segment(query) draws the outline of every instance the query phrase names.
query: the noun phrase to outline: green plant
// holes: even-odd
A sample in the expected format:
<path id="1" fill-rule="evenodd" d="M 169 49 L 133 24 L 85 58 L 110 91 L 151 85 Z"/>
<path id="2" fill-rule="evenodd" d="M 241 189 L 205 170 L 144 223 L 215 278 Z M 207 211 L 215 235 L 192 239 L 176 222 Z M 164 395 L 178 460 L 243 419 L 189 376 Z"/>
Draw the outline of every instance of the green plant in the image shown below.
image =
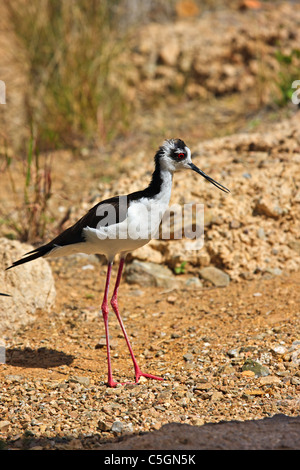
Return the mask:
<path id="1" fill-rule="evenodd" d="M 277 87 L 279 91 L 279 97 L 276 101 L 278 105 L 283 106 L 287 104 L 291 99 L 294 89 L 292 89 L 292 85 L 293 81 L 300 78 L 300 49 L 293 49 L 289 54 L 285 54 L 278 50 L 275 53 L 275 57 L 279 64 L 280 68 L 278 75 L 275 81 Z"/>
<path id="2" fill-rule="evenodd" d="M 24 166 L 21 194 L 18 190 L 11 168 L 12 159 L 6 156 L 7 165 L 6 169 L 9 179 L 12 192 L 14 196 L 15 204 L 15 211 L 13 217 L 6 216 L 5 223 L 12 228 L 18 234 L 18 238 L 22 241 L 34 241 L 43 239 L 45 235 L 46 226 L 49 219 L 48 211 L 49 201 L 51 197 L 51 166 L 46 155 L 41 156 L 35 142 L 32 136 L 29 141 L 27 157 L 23 162 Z"/>
<path id="3" fill-rule="evenodd" d="M 185 272 L 185 267 L 187 263 L 186 261 L 183 262 L 179 265 L 181 266 L 176 266 L 174 269 L 174 273 L 178 275 L 186 273 Z"/>

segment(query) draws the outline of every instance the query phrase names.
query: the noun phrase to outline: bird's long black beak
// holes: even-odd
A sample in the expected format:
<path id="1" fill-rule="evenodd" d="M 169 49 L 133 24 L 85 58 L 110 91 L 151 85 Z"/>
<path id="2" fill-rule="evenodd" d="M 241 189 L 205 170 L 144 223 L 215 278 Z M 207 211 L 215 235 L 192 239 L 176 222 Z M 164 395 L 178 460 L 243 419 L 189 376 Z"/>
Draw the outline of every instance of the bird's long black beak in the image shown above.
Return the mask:
<path id="1" fill-rule="evenodd" d="M 213 179 L 206 174 L 196 166 L 192 163 L 189 163 L 189 165 L 191 169 L 199 174 L 209 181 L 211 183 L 217 187 L 217 188 L 226 193 L 227 193 L 231 192 L 225 187 L 224 186 Z"/>

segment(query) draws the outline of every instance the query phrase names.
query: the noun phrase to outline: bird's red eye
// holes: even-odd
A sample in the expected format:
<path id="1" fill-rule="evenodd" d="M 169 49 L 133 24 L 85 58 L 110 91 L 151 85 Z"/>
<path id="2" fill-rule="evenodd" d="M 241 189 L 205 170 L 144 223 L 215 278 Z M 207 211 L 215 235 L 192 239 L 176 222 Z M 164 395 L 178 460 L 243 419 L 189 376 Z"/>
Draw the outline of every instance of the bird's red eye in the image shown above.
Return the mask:
<path id="1" fill-rule="evenodd" d="M 183 159 L 185 156 L 185 154 L 183 153 L 179 153 L 178 155 L 178 159 Z"/>

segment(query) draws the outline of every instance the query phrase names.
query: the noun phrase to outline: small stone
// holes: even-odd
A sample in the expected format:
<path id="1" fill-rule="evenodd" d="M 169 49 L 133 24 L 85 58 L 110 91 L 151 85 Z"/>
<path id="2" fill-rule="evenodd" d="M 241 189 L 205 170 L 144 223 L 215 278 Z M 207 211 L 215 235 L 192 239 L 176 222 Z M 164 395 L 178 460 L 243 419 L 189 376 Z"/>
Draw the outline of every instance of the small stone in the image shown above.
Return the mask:
<path id="1" fill-rule="evenodd" d="M 251 396 L 258 396 L 263 395 L 266 393 L 262 390 L 258 389 L 250 389 L 245 392 L 245 393 Z"/>
<path id="2" fill-rule="evenodd" d="M 200 279 L 196 277 L 192 277 L 188 279 L 187 280 L 185 283 L 186 286 L 193 287 L 201 288 L 203 286 L 200 280 L 198 280 Z"/>
<path id="3" fill-rule="evenodd" d="M 259 381 L 261 385 L 266 385 L 279 384 L 281 382 L 279 378 L 278 377 L 269 375 L 270 376 L 260 377 Z"/>
<path id="4" fill-rule="evenodd" d="M 90 378 L 85 376 L 73 376 L 69 378 L 69 382 L 74 383 L 76 383 L 84 386 L 87 387 L 90 385 Z"/>
<path id="5" fill-rule="evenodd" d="M 139 382 L 140 384 L 145 383 L 147 382 L 147 378 L 143 376 L 142 376 L 139 378 Z"/>
<path id="6" fill-rule="evenodd" d="M 98 429 L 101 431 L 106 431 L 104 432 L 110 431 L 111 427 L 111 423 L 105 422 L 107 421 L 99 420 L 98 423 Z"/>
<path id="7" fill-rule="evenodd" d="M 100 349 L 106 347 L 106 338 L 104 337 L 102 338 L 100 338 L 98 342 L 95 346 L 95 349 Z M 113 350 L 117 348 L 118 344 L 117 340 L 113 339 L 112 339 L 109 340 L 110 348 L 111 349 Z"/>
<path id="8" fill-rule="evenodd" d="M 295 251 L 296 251 L 297 254 L 300 255 L 300 240 L 293 240 L 295 241 L 290 241 L 288 244 L 289 247 Z"/>
<path id="9" fill-rule="evenodd" d="M 0 422 L 0 432 L 4 432 L 7 431 L 10 425 L 10 422 L 5 420 L 1 421 Z"/>
<path id="10" fill-rule="evenodd" d="M 186 353 L 183 357 L 185 361 L 190 362 L 188 361 L 192 361 L 194 358 L 193 354 L 189 353 Z"/>
<path id="11" fill-rule="evenodd" d="M 5 378 L 10 381 L 15 382 L 19 382 L 24 378 L 20 375 L 11 374 L 7 375 L 6 374 Z"/>
<path id="12" fill-rule="evenodd" d="M 296 377 L 292 377 L 291 380 L 291 384 L 294 385 L 299 386 L 300 384 L 300 378 Z"/>
<path id="13" fill-rule="evenodd" d="M 211 396 L 210 399 L 210 400 L 214 402 L 216 401 L 220 401 L 223 397 L 223 393 L 218 391 L 214 391 Z"/>
<path id="14" fill-rule="evenodd" d="M 148 262 L 143 262 L 135 260 L 125 268 L 125 273 L 126 281 L 130 284 L 138 284 L 144 286 L 154 286 L 168 288 L 175 287 L 179 284 L 175 276 L 170 269 L 165 266 L 154 263 Z"/>
<path id="15" fill-rule="evenodd" d="M 296 365 L 300 365 L 300 349 L 296 349 L 298 350 L 292 352 L 291 355 L 290 359 L 292 363 Z"/>
<path id="16" fill-rule="evenodd" d="M 171 304 L 175 304 L 175 303 L 177 299 L 177 297 L 173 295 L 171 295 L 167 297 L 167 302 Z"/>
<path id="17" fill-rule="evenodd" d="M 122 432 L 124 427 L 123 423 L 119 421 L 115 421 L 112 425 L 111 427 L 111 431 L 115 433 L 120 433 Z"/>
<path id="18" fill-rule="evenodd" d="M 254 373 L 256 377 L 260 377 L 269 375 L 270 373 L 269 369 L 265 366 L 264 366 L 257 362 L 252 360 L 253 359 L 247 359 L 242 367 L 242 372 L 249 371 Z"/>
<path id="19" fill-rule="evenodd" d="M 273 346 L 275 347 L 271 348 L 271 352 L 275 354 L 275 355 L 279 355 L 280 356 L 286 354 L 288 352 L 287 348 L 281 345 L 277 345 L 279 346 Z"/>
<path id="20" fill-rule="evenodd" d="M 195 426 L 201 426 L 206 422 L 202 419 L 197 417 L 193 417 L 192 419 L 191 417 L 191 424 Z"/>
<path id="21" fill-rule="evenodd" d="M 195 387 L 195 390 L 209 390 L 213 387 L 212 386 L 211 384 L 207 382 L 208 383 L 197 383 Z"/>
<path id="22" fill-rule="evenodd" d="M 224 287 L 228 285 L 230 281 L 230 278 L 228 274 L 217 268 L 211 266 L 209 267 L 205 267 L 200 270 L 199 273 L 202 278 L 209 281 L 214 285 L 218 287 Z"/>
<path id="23" fill-rule="evenodd" d="M 261 226 L 257 231 L 257 235 L 259 239 L 264 240 L 266 239 L 266 237 L 264 229 Z"/>
<path id="24" fill-rule="evenodd" d="M 179 46 L 174 40 L 163 46 L 160 52 L 160 57 L 163 63 L 169 66 L 172 66 L 176 64 L 180 51 Z"/>
<path id="25" fill-rule="evenodd" d="M 249 370 L 244 370 L 241 375 L 244 377 L 254 377 L 255 375 L 255 373 L 253 371 Z"/>
<path id="26" fill-rule="evenodd" d="M 239 352 L 238 349 L 234 349 L 236 348 L 232 349 L 228 351 L 227 350 L 227 355 L 232 358 L 235 358 L 239 356 Z"/>
<path id="27" fill-rule="evenodd" d="M 240 227 L 240 222 L 234 219 L 230 222 L 230 228 L 232 229 L 236 229 Z"/>
<path id="28" fill-rule="evenodd" d="M 231 375 L 235 373 L 235 370 L 232 364 L 227 364 L 225 365 L 220 367 L 219 372 L 222 375 Z"/>
<path id="29" fill-rule="evenodd" d="M 281 216 L 283 212 L 282 208 L 278 206 L 275 202 L 265 197 L 266 198 L 260 198 L 256 203 L 253 213 L 255 215 L 263 215 L 267 217 L 277 219 Z"/>

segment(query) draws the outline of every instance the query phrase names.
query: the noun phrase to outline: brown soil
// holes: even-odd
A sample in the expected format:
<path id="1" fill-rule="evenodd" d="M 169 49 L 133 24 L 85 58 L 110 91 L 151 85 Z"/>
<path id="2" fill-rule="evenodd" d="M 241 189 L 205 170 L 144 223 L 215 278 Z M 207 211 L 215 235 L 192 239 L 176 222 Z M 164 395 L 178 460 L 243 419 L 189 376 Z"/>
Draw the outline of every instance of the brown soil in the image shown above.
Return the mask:
<path id="1" fill-rule="evenodd" d="M 104 335 L 103 323 L 98 313 L 105 276 L 105 267 L 94 262 L 94 269 L 83 270 L 87 260 L 79 260 L 51 262 L 57 284 L 57 305 L 51 315 L 40 312 L 36 321 L 17 333 L 7 352 L 7 363 L 1 367 L 1 422 L 7 421 L 7 427 L 2 430 L 2 438 L 8 439 L 9 448 L 31 447 L 54 448 L 111 448 L 108 443 L 130 434 L 156 430 L 165 424 L 173 422 L 195 426 L 233 420 L 244 421 L 261 419 L 279 414 L 294 417 L 299 414 L 299 367 L 292 362 L 290 349 L 299 331 L 299 275 L 279 276 L 268 280 L 231 285 L 225 288 L 204 288 L 200 290 L 184 288 L 166 292 L 158 288 L 139 288 L 123 283 L 120 294 L 120 308 L 139 363 L 143 370 L 165 377 L 165 381 L 142 380 L 138 385 L 128 384 L 113 389 L 106 387 L 106 348 L 99 346 L 99 341 Z M 128 351 L 115 318 L 110 316 L 114 378 L 121 382 L 133 380 L 133 370 Z M 270 375 L 260 378 L 251 373 L 241 372 L 247 358 L 267 363 Z M 227 448 L 240 448 L 236 436 Z"/>

